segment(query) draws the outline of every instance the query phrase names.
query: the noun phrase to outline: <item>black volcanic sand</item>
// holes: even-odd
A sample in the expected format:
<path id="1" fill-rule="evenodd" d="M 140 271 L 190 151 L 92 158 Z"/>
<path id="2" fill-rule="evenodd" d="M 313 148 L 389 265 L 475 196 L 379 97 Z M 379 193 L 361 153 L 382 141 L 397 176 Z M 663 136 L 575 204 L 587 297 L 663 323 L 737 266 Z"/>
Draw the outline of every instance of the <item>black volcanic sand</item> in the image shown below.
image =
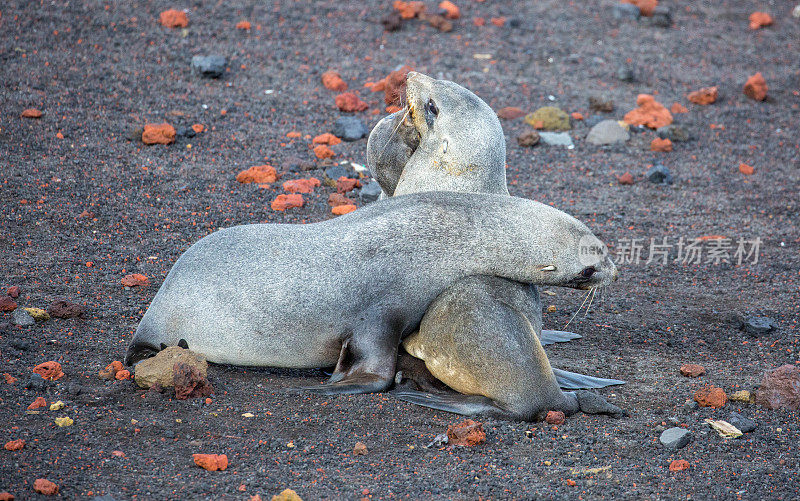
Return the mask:
<path id="1" fill-rule="evenodd" d="M 459 2 L 463 15 L 451 33 L 441 33 L 419 20 L 406 22 L 400 32 L 385 33 L 379 20 L 391 11 L 390 2 L 140 2 L 54 1 L 9 0 L 0 5 L 0 225 L 1 287 L 21 286 L 20 307 L 43 307 L 62 297 L 89 308 L 82 320 L 55 319 L 27 328 L 3 326 L 0 371 L 20 379 L 13 385 L 0 379 L 2 442 L 22 437 L 28 443 L 20 452 L 0 451 L 0 490 L 34 500 L 33 481 L 44 477 L 58 484 L 65 499 L 106 494 L 118 499 L 245 499 L 257 493 L 265 499 L 289 487 L 305 498 L 646 498 L 791 499 L 800 495 L 800 413 L 730 403 L 723 409 L 684 410 L 684 402 L 707 383 L 732 391 L 756 388 L 765 369 L 800 362 L 798 230 L 800 78 L 800 21 L 789 14 L 796 2 L 661 2 L 674 10 L 672 28 L 613 20 L 610 2 Z M 518 146 L 514 138 L 531 128 L 521 119 L 502 122 L 508 137 L 508 171 L 512 194 L 548 202 L 581 218 L 615 251 L 623 240 L 643 239 L 645 259 L 650 241 L 718 235 L 762 239 L 758 264 L 622 264 L 620 280 L 569 326 L 585 338 L 549 350 L 554 367 L 629 380 L 628 385 L 601 392 L 632 415 L 622 420 L 576 414 L 560 426 L 485 419 L 486 444 L 471 448 L 439 449 L 423 447 L 461 417 L 399 402 L 384 394 L 328 397 L 287 393 L 284 388 L 323 382 L 324 373 L 212 366 L 213 404 L 145 394 L 130 381 L 106 382 L 96 372 L 122 356 L 137 323 L 172 264 L 190 244 L 218 228 L 254 222 L 314 222 L 332 217 L 327 199 L 333 188 L 319 187 L 302 208 L 275 213 L 269 206 L 282 187 L 237 184 L 235 174 L 251 166 L 270 162 L 288 179 L 322 175 L 322 171 L 293 172 L 291 167 L 314 159 L 310 138 L 286 139 L 289 130 L 312 136 L 330 131 L 339 113 L 320 73 L 334 68 L 371 108 L 357 115 L 371 126 L 384 114 L 383 94 L 364 88 L 402 64 L 466 85 L 496 109 L 514 105 L 528 111 L 550 104 L 589 116 L 588 96 L 606 92 L 618 108 L 606 117 L 620 119 L 644 92 L 666 105 L 682 102 L 690 111 L 674 118 L 695 137 L 666 154 L 648 151 L 654 132 L 635 133 L 627 144 L 603 149 L 585 143 L 586 124 L 574 122 L 575 148 Z M 127 138 L 146 123 L 166 121 L 177 127 L 201 123 L 210 130 L 167 146 L 147 146 Z M 545 326 L 562 328 L 584 298 L 578 291 L 557 290 L 546 298 Z M 732 409 L 756 420 L 760 427 L 740 439 L 724 440 L 702 423 L 705 418 L 725 419 Z M 58 360 L 67 374 L 43 393 L 24 389 L 34 364 Z M 191 73 L 192 55 L 221 54 L 230 60 L 224 78 L 212 81 Z M 658 433 L 675 422 L 692 430 L 694 442 L 677 452 L 663 449 Z M 739 330 L 738 317 L 749 314 L 773 317 L 777 331 L 756 339 Z M 193 465 L 192 453 L 226 453 L 231 464 L 225 472 L 208 472 Z M 742 85 L 754 72 L 762 72 L 769 86 L 769 99 L 759 103 L 743 96 Z M 162 9 L 189 9 L 188 29 L 166 29 L 156 22 Z M 657 160 L 669 167 L 676 179 L 673 186 L 652 185 L 643 175 Z M 366 140 L 334 146 L 336 160 L 365 161 Z M 704 108 L 687 102 L 687 92 L 719 85 L 720 100 Z M 26 414 L 26 407 L 39 395 L 66 403 L 65 410 Z M 768 10 L 776 25 L 753 32 L 746 21 L 752 10 Z M 119 282 L 128 272 L 148 275 L 150 287 L 125 289 Z M 699 379 L 683 378 L 677 369 L 688 361 L 703 364 L 708 372 Z M 630 59 L 637 81 L 617 81 L 617 68 Z M 675 474 L 667 469 L 673 459 L 686 459 L 692 468 Z M 31 106 L 45 113 L 39 120 L 19 118 Z M 621 186 L 615 178 L 630 170 L 635 185 Z M 58 429 L 53 419 L 72 416 L 75 425 Z M 352 455 L 357 441 L 367 444 L 368 455 Z M 739 163 L 753 165 L 754 176 L 740 174 Z M 253 23 L 250 32 L 234 28 L 241 19 Z M 504 27 L 493 26 L 489 18 L 507 17 Z M 30 342 L 26 351 L 11 345 L 20 339 Z"/>

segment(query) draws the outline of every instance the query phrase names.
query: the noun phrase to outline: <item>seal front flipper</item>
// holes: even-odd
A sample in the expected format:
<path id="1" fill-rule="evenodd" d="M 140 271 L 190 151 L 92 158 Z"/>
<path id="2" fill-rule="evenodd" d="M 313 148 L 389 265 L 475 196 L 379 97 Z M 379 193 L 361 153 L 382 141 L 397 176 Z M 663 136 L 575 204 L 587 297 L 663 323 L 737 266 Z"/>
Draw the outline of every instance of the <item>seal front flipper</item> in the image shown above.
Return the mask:
<path id="1" fill-rule="evenodd" d="M 347 376 L 341 381 L 314 386 L 301 387 L 298 390 L 306 391 L 322 395 L 353 394 L 374 393 L 383 392 L 390 386 L 392 379 L 387 380 L 378 374 L 361 373 Z"/>
<path id="2" fill-rule="evenodd" d="M 582 338 L 582 336 L 578 334 L 570 332 L 554 330 L 541 330 L 540 340 L 541 346 L 551 345 L 551 344 L 567 342 L 576 339 Z"/>
<path id="3" fill-rule="evenodd" d="M 621 380 L 601 378 L 585 375 L 553 368 L 553 373 L 555 374 L 556 380 L 560 388 L 568 390 L 602 388 L 609 386 L 625 384 L 627 382 Z"/>
<path id="4" fill-rule="evenodd" d="M 619 418 L 629 416 L 626 411 L 612 404 L 599 394 L 586 390 L 580 390 L 568 393 L 576 397 L 581 411 L 587 414 L 603 414 L 608 415 L 614 418 Z"/>
<path id="5" fill-rule="evenodd" d="M 483 396 L 452 393 L 434 394 L 405 389 L 396 389 L 388 393 L 394 397 L 407 402 L 422 406 L 466 416 L 484 415 L 502 419 L 519 419 L 518 417 L 496 405 L 493 400 Z"/>

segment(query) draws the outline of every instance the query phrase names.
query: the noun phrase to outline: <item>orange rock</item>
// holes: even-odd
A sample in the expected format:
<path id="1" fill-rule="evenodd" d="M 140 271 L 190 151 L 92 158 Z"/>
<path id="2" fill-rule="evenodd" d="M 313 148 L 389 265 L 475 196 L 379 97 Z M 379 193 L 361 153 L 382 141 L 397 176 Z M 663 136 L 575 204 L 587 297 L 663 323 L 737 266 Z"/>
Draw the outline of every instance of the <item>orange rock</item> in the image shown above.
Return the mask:
<path id="1" fill-rule="evenodd" d="M 755 171 L 753 167 L 749 165 L 744 163 L 740 163 L 739 167 L 739 171 L 743 174 L 748 175 L 753 175 Z"/>
<path id="2" fill-rule="evenodd" d="M 448 426 L 447 433 L 450 445 L 473 446 L 485 442 L 486 436 L 481 423 L 468 419 L 460 423 Z"/>
<path id="3" fill-rule="evenodd" d="M 250 30 L 251 28 L 251 23 L 248 21 L 244 20 L 242 21 L 241 21 L 236 24 L 236 28 L 242 30 Z"/>
<path id="4" fill-rule="evenodd" d="M 4 492 L 0 492 L 0 501 L 13 501 L 15 500 L 15 496 L 7 491 L 2 491 Z"/>
<path id="5" fill-rule="evenodd" d="M 502 27 L 505 25 L 506 19 L 505 17 L 495 17 L 490 20 L 492 24 L 498 27 Z"/>
<path id="6" fill-rule="evenodd" d="M 769 26 L 773 24 L 773 18 L 769 14 L 762 12 L 752 12 L 749 17 L 749 26 L 751 30 L 756 30 L 762 27 Z"/>
<path id="7" fill-rule="evenodd" d="M 627 113 L 624 117 L 624 121 L 631 125 L 643 125 L 655 129 L 673 123 L 673 118 L 669 111 L 662 105 L 656 101 L 652 95 L 644 94 L 639 94 L 637 98 L 637 108 Z"/>
<path id="8" fill-rule="evenodd" d="M 46 407 L 48 405 L 47 404 L 46 400 L 42 397 L 37 397 L 34 402 L 30 404 L 27 408 L 27 410 L 35 410 L 42 407 Z"/>
<path id="9" fill-rule="evenodd" d="M 63 371 L 60 363 L 53 361 L 48 361 L 38 365 L 33 368 L 33 372 L 39 374 L 44 379 L 52 381 L 57 380 L 61 378 L 65 375 Z"/>
<path id="10" fill-rule="evenodd" d="M 634 184 L 634 179 L 631 173 L 627 172 L 617 178 L 620 185 L 630 185 Z"/>
<path id="11" fill-rule="evenodd" d="M 313 150 L 317 158 L 322 159 L 328 158 L 332 158 L 336 154 L 332 149 L 325 145 L 317 145 Z"/>
<path id="12" fill-rule="evenodd" d="M 25 109 L 21 114 L 21 117 L 26 118 L 41 118 L 43 114 L 41 111 L 35 108 L 27 108 L 29 109 Z"/>
<path id="13" fill-rule="evenodd" d="M 448 19 L 457 19 L 461 17 L 460 9 L 452 2 L 448 0 L 445 0 L 439 3 L 438 7 L 446 12 L 444 16 Z"/>
<path id="14" fill-rule="evenodd" d="M 57 139 L 64 139 L 64 135 L 60 132 L 59 131 L 56 135 Z"/>
<path id="15" fill-rule="evenodd" d="M 185 12 L 174 9 L 169 9 L 160 13 L 159 20 L 160 24 L 169 28 L 184 28 L 188 26 L 188 18 Z"/>
<path id="16" fill-rule="evenodd" d="M 584 117 L 581 113 L 577 112 L 572 112 L 571 115 L 572 119 L 577 120 L 583 120 L 584 118 Z"/>
<path id="17" fill-rule="evenodd" d="M 116 371 L 115 378 L 117 380 L 123 380 L 130 379 L 131 375 L 130 371 L 124 369 L 117 372 Z"/>
<path id="18" fill-rule="evenodd" d="M 300 179 L 287 181 L 283 183 L 283 190 L 289 193 L 312 193 L 315 187 L 320 186 L 320 181 L 316 178 L 312 177 L 307 179 Z"/>
<path id="19" fill-rule="evenodd" d="M 669 470 L 672 472 L 677 472 L 689 469 L 691 464 L 685 460 L 674 460 L 670 463 Z"/>
<path id="20" fill-rule="evenodd" d="M 353 190 L 353 189 L 362 187 L 360 181 L 357 179 L 348 178 L 343 176 L 336 180 L 336 186 L 338 194 L 343 194 Z"/>
<path id="21" fill-rule="evenodd" d="M 356 205 L 349 204 L 347 205 L 339 205 L 332 208 L 332 213 L 335 215 L 343 215 L 354 211 L 357 209 Z"/>
<path id="22" fill-rule="evenodd" d="M 228 460 L 227 455 L 205 454 L 192 454 L 195 464 L 209 471 L 220 471 L 225 470 L 228 466 Z"/>
<path id="23" fill-rule="evenodd" d="M 389 105 L 391 106 L 387 106 L 385 109 L 386 112 L 391 114 L 401 110 L 402 108 L 399 106 L 393 105 Z"/>
<path id="24" fill-rule="evenodd" d="M 290 208 L 302 207 L 304 204 L 304 200 L 302 194 L 280 194 L 275 198 L 271 204 L 271 209 L 278 211 L 283 211 Z"/>
<path id="25" fill-rule="evenodd" d="M 502 119 L 511 120 L 518 118 L 526 114 L 524 111 L 517 107 L 504 107 L 497 111 L 497 116 Z"/>
<path id="26" fill-rule="evenodd" d="M 708 386 L 698 391 L 694 394 L 694 399 L 700 406 L 705 407 L 720 408 L 724 407 L 728 400 L 725 392 L 720 388 L 712 386 Z"/>
<path id="27" fill-rule="evenodd" d="M 652 16 L 654 10 L 658 3 L 658 0 L 622 0 L 622 3 L 626 3 L 635 5 L 639 7 L 641 15 L 648 17 Z"/>
<path id="28" fill-rule="evenodd" d="M 743 92 L 746 96 L 758 101 L 762 101 L 766 99 L 768 87 L 765 80 L 760 72 L 750 76 L 744 86 Z"/>
<path id="29" fill-rule="evenodd" d="M 162 123 L 160 124 L 147 124 L 144 126 L 144 130 L 142 134 L 142 141 L 146 144 L 162 144 L 166 145 L 175 142 L 176 130 L 169 123 Z"/>
<path id="30" fill-rule="evenodd" d="M 683 376 L 695 378 L 705 374 L 705 369 L 703 366 L 696 364 L 685 364 L 680 367 L 680 372 Z"/>
<path id="31" fill-rule="evenodd" d="M 7 373 L 4 373 L 3 375 L 7 384 L 14 384 L 17 382 L 17 378 L 14 377 Z"/>
<path id="32" fill-rule="evenodd" d="M 312 142 L 315 144 L 322 144 L 332 146 L 341 143 L 341 139 L 330 133 L 324 133 L 315 137 L 314 137 Z"/>
<path id="33" fill-rule="evenodd" d="M 485 26 L 486 22 L 484 18 L 480 17 L 475 17 L 473 20 L 473 24 L 478 27 L 480 27 Z"/>
<path id="34" fill-rule="evenodd" d="M 689 101 L 695 104 L 702 105 L 706 105 L 714 103 L 718 97 L 718 87 L 714 86 L 700 89 L 700 90 L 689 93 L 688 96 Z"/>
<path id="35" fill-rule="evenodd" d="M 406 19 L 412 19 L 425 11 L 425 7 L 422 1 L 407 1 L 395 0 L 393 3 L 393 8 L 400 13 L 401 18 Z"/>
<path id="36" fill-rule="evenodd" d="M 108 365 L 102 370 L 98 372 L 98 376 L 102 379 L 110 380 L 115 379 L 117 372 L 124 370 L 123 364 L 119 361 L 114 361 Z"/>
<path id="37" fill-rule="evenodd" d="M 386 80 L 385 78 L 381 80 L 370 85 L 369 84 L 370 89 L 372 92 L 376 92 L 385 91 L 386 85 Z"/>
<path id="38" fill-rule="evenodd" d="M 288 138 L 293 138 L 291 139 L 303 137 L 301 136 L 303 135 L 299 132 L 295 131 L 291 131 L 286 134 L 287 139 Z"/>
<path id="39" fill-rule="evenodd" d="M 335 101 L 336 106 L 342 111 L 347 112 L 357 112 L 366 110 L 368 108 L 368 104 L 360 99 L 358 96 L 352 93 L 347 92 L 336 96 Z"/>
<path id="40" fill-rule="evenodd" d="M 17 440 L 12 440 L 7 442 L 4 446 L 5 450 L 11 451 L 15 451 L 20 450 L 25 446 L 25 440 L 21 439 L 15 439 Z"/>
<path id="41" fill-rule="evenodd" d="M 135 273 L 126 275 L 121 281 L 121 285 L 128 287 L 140 286 L 144 287 L 149 286 L 149 278 L 141 274 Z"/>
<path id="42" fill-rule="evenodd" d="M 194 132 L 198 134 L 203 132 L 205 130 L 205 126 L 201 124 L 193 124 L 191 127 Z"/>
<path id="43" fill-rule="evenodd" d="M 339 193 L 332 193 L 329 197 L 328 202 L 331 207 L 335 207 L 343 205 L 354 205 L 355 203 L 354 201 Z"/>
<path id="44" fill-rule="evenodd" d="M 35 491 L 41 494 L 51 496 L 57 494 L 59 489 L 56 484 L 46 479 L 36 479 L 33 486 Z"/>
<path id="45" fill-rule="evenodd" d="M 365 455 L 368 453 L 368 449 L 366 445 L 362 442 L 357 442 L 354 447 L 353 451 L 353 455 L 355 456 L 360 455 Z"/>
<path id="46" fill-rule="evenodd" d="M 321 78 L 323 84 L 327 89 L 339 92 L 342 92 L 348 89 L 348 84 L 341 78 L 340 74 L 334 71 L 327 71 L 323 73 Z"/>
<path id="47" fill-rule="evenodd" d="M 555 425 L 559 425 L 564 423 L 565 419 L 565 414 L 561 411 L 548 411 L 547 416 L 546 414 L 545 420 L 548 424 Z"/>
<path id="48" fill-rule="evenodd" d="M 403 97 L 405 93 L 406 81 L 408 72 L 413 71 L 412 67 L 405 65 L 397 70 L 390 73 L 384 80 L 384 100 L 386 105 L 400 105 L 404 101 Z"/>
<path id="49" fill-rule="evenodd" d="M 277 182 L 277 172 L 275 168 L 269 165 L 261 165 L 259 166 L 254 166 L 241 172 L 236 176 L 236 180 L 241 183 L 258 183 L 260 184 Z"/>
<path id="50" fill-rule="evenodd" d="M 674 114 L 688 113 L 689 110 L 686 107 L 679 103 L 675 102 L 676 103 L 673 103 L 670 109 L 671 113 Z"/>
<path id="51" fill-rule="evenodd" d="M 534 129 L 540 130 L 544 128 L 544 121 L 542 120 L 536 120 L 531 123 Z"/>
<path id="52" fill-rule="evenodd" d="M 667 139 L 658 138 L 654 138 L 651 142 L 651 151 L 664 152 L 670 152 L 673 150 L 673 146 L 671 140 Z"/>

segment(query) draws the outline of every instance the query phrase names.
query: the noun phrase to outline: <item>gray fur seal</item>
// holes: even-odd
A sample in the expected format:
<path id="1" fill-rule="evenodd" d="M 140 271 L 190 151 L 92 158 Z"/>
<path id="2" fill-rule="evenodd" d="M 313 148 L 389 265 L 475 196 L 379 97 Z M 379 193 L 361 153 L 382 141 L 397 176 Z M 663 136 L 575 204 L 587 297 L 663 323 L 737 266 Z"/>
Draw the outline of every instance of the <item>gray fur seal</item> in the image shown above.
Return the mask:
<path id="1" fill-rule="evenodd" d="M 537 283 L 585 289 L 609 284 L 618 272 L 611 261 L 604 262 L 587 276 L 586 268 L 577 262 L 572 252 L 580 238 L 595 238 L 583 223 L 552 207 L 525 199 L 499 195 L 430 192 L 387 198 L 339 218 L 311 224 L 251 224 L 224 229 L 204 237 L 182 254 L 170 271 L 139 324 L 125 359 L 128 365 L 156 352 L 162 344 L 175 346 L 180 340 L 212 362 L 242 365 L 304 368 L 337 366 L 326 384 L 309 389 L 324 394 L 377 392 L 387 389 L 394 379 L 398 345 L 401 339 L 416 329 L 431 302 L 455 282 L 470 275 L 496 276 L 524 283 Z"/>

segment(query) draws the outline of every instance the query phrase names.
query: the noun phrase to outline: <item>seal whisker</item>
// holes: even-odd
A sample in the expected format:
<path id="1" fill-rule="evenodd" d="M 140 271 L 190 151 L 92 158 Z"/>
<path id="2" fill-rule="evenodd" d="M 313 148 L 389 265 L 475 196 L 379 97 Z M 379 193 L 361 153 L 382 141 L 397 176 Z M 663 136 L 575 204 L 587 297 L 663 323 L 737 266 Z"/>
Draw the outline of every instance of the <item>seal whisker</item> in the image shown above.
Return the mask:
<path id="1" fill-rule="evenodd" d="M 591 297 L 585 311 L 584 317 L 585 319 L 588 315 L 590 311 L 591 306 L 593 302 L 597 291 L 597 287 L 593 287 L 590 289 Z"/>
<path id="2" fill-rule="evenodd" d="M 589 296 L 589 294 L 592 292 L 590 288 L 583 300 L 578 309 L 572 316 L 563 329 L 564 331 L 568 327 L 574 318 L 578 315 Z"/>
<path id="3" fill-rule="evenodd" d="M 389 137 L 389 140 L 386 142 L 377 157 L 381 160 L 383 159 L 383 156 L 387 148 L 391 143 L 391 139 L 396 135 L 402 125 L 403 125 L 411 110 L 411 107 L 406 107 L 406 110 L 403 116 L 398 122 L 397 126 L 393 130 Z"/>

